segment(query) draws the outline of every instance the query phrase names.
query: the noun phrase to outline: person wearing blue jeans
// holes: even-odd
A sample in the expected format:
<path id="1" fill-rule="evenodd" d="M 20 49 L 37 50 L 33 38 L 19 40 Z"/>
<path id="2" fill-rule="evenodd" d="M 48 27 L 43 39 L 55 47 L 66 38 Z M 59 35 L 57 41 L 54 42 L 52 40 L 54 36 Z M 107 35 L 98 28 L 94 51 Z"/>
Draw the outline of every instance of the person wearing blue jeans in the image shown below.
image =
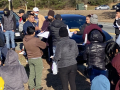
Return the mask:
<path id="1" fill-rule="evenodd" d="M 1 21 L 3 26 L 3 31 L 5 35 L 5 38 L 6 38 L 6 44 L 8 49 L 10 49 L 12 47 L 12 50 L 15 50 L 14 32 L 16 30 L 16 19 L 15 16 L 10 11 L 8 8 L 4 9 L 4 14 Z M 10 40 L 11 40 L 11 45 L 10 45 Z M 10 47 L 10 46 L 12 46 Z"/>
<path id="2" fill-rule="evenodd" d="M 11 39 L 11 44 L 13 45 L 11 45 L 13 49 L 14 48 L 15 48 L 14 33 L 14 31 L 10 30 L 9 31 L 5 31 L 6 44 L 8 49 L 10 49 L 10 41 Z"/>

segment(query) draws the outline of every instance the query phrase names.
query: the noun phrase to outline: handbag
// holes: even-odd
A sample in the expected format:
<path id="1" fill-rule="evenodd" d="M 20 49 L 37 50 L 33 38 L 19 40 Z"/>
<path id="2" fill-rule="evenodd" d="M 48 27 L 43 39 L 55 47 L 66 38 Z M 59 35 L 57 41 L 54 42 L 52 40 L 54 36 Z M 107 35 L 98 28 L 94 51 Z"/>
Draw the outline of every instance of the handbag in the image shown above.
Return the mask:
<path id="1" fill-rule="evenodd" d="M 54 60 L 52 66 L 53 75 L 57 75 L 58 71 L 58 67 L 56 62 Z"/>

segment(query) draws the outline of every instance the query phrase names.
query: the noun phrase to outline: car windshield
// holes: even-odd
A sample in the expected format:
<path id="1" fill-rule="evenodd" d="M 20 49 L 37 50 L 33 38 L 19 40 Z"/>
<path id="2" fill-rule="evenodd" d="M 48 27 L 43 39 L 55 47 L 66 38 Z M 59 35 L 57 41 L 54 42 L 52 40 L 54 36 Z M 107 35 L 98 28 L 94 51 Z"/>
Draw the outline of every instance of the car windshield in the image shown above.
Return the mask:
<path id="1" fill-rule="evenodd" d="M 81 29 L 82 26 L 85 22 L 85 18 L 79 17 L 75 18 L 77 17 L 73 18 L 75 17 L 71 18 L 63 18 L 63 22 L 67 25 L 69 25 L 67 26 L 71 29 L 77 29 L 75 28 L 80 29 Z"/>

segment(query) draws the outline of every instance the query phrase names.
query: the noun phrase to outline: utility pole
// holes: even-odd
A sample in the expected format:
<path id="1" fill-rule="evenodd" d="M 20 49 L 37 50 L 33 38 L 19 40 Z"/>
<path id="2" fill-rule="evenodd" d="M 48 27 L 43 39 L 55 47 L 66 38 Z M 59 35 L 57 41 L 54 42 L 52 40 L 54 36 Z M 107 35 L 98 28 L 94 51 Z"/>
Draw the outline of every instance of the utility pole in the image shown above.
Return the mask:
<path id="1" fill-rule="evenodd" d="M 11 6 L 10 3 L 11 5 L 11 0 L 7 0 L 9 1 L 9 10 L 11 10 Z"/>
<path id="2" fill-rule="evenodd" d="M 35 6 L 36 8 L 36 0 L 34 0 Z"/>

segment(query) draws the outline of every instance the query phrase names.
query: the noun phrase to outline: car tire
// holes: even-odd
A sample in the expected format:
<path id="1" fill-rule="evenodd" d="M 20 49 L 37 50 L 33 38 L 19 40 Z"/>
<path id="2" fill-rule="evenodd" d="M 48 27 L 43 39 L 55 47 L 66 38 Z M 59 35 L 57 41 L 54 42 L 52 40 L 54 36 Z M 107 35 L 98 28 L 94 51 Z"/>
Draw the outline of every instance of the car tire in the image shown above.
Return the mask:
<path id="1" fill-rule="evenodd" d="M 101 8 L 98 9 L 101 10 Z"/>

